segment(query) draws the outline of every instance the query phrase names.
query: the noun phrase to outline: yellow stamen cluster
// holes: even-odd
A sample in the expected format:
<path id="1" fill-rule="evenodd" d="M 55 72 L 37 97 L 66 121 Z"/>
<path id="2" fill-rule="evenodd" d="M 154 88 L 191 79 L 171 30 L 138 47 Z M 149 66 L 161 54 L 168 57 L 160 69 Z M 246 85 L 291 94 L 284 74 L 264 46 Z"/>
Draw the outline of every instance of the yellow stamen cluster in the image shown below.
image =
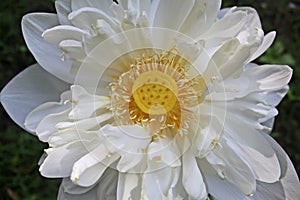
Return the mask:
<path id="1" fill-rule="evenodd" d="M 154 135 L 163 136 L 167 136 L 165 129 L 179 131 L 183 131 L 189 129 L 189 122 L 193 120 L 193 114 L 188 108 L 197 105 L 202 101 L 206 87 L 205 83 L 201 76 L 191 77 L 186 74 L 190 65 L 186 60 L 171 51 L 159 53 L 153 51 L 150 54 L 148 50 L 146 55 L 145 53 L 133 59 L 130 70 L 122 74 L 117 82 L 111 84 L 112 96 L 112 109 L 115 113 L 116 121 L 121 124 L 138 124 L 142 126 L 150 126 Z"/>

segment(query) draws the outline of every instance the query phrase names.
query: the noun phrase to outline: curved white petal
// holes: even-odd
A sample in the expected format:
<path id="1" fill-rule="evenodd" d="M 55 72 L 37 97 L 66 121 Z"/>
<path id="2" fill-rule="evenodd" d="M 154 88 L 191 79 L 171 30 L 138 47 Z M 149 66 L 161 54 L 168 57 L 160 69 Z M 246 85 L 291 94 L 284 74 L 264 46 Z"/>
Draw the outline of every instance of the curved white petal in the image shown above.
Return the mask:
<path id="1" fill-rule="evenodd" d="M 60 102 L 47 102 L 38 106 L 35 108 L 26 116 L 24 125 L 29 131 L 36 132 L 39 124 L 43 119 L 49 115 L 53 114 L 57 114 L 62 112 L 66 112 L 71 106 L 70 104 L 66 103 L 64 103 L 70 99 L 71 99 L 71 93 L 68 89 L 67 91 L 62 93 L 60 96 Z M 46 140 L 48 139 L 46 138 L 42 138 Z"/>
<path id="2" fill-rule="evenodd" d="M 61 41 L 66 40 L 70 40 L 81 41 L 83 37 L 84 31 L 76 27 L 68 25 L 59 25 L 52 28 L 48 29 L 42 33 L 42 38 L 46 41 L 53 44 L 58 45 Z"/>
<path id="3" fill-rule="evenodd" d="M 232 141 L 227 141 L 229 145 L 233 148 L 238 155 L 246 161 L 255 174 L 257 180 L 268 183 L 273 183 L 279 180 L 280 174 L 281 173 L 278 159 L 275 153 L 275 151 L 273 155 L 267 156 L 264 155 L 255 149 L 245 146 L 237 144 L 235 144 L 235 141 L 230 140 Z M 264 148 L 271 148 L 271 146 L 267 146 Z"/>
<path id="4" fill-rule="evenodd" d="M 83 194 L 87 192 L 95 187 L 95 185 L 93 185 L 89 187 L 82 187 L 77 185 L 73 183 L 69 177 L 67 178 L 63 178 L 61 185 L 66 193 L 73 194 Z"/>
<path id="5" fill-rule="evenodd" d="M 142 183 L 141 185 L 142 179 L 141 175 L 137 174 L 129 173 L 119 173 L 118 181 L 117 194 L 117 200 L 130 199 L 137 199 L 135 200 L 141 199 L 141 193 L 142 187 L 141 189 Z"/>
<path id="6" fill-rule="evenodd" d="M 265 36 L 262 43 L 257 50 L 252 56 L 250 60 L 251 61 L 255 60 L 256 59 L 264 53 L 272 44 L 276 36 L 276 32 L 274 31 L 271 32 L 266 35 Z"/>
<path id="7" fill-rule="evenodd" d="M 257 82 L 259 83 L 259 89 L 262 90 L 267 90 L 272 91 L 281 89 L 287 85 L 291 79 L 293 70 L 288 66 L 284 65 L 264 65 L 259 67 L 255 68 L 256 70 L 251 75 L 257 78 Z"/>
<path id="8" fill-rule="evenodd" d="M 106 139 L 105 144 L 108 145 L 110 150 L 118 152 L 121 154 L 133 153 L 136 154 L 142 153 L 142 149 L 146 149 L 151 140 L 150 131 L 146 128 L 137 125 L 127 126 L 117 126 L 107 125 L 100 129 L 100 134 Z"/>
<path id="9" fill-rule="evenodd" d="M 54 45 L 49 43 L 42 38 L 42 33 L 46 30 L 55 26 L 59 24 L 58 20 L 57 15 L 53 14 L 41 13 L 31 13 L 33 14 L 28 14 L 23 17 L 22 22 L 22 29 L 25 41 L 29 49 L 32 53 L 38 63 L 45 69 L 49 72 L 62 80 L 67 81 L 65 82 L 72 83 L 74 80 L 74 75 L 71 74 L 71 61 L 63 61 L 61 57 L 62 51 L 58 47 Z"/>
<path id="10" fill-rule="evenodd" d="M 158 161 L 149 160 L 148 165 L 147 173 L 144 173 L 143 182 L 143 187 L 147 196 L 151 199 L 159 199 L 157 200 L 164 199 L 162 200 L 169 199 L 166 197 L 172 197 L 173 195 L 173 189 L 179 181 L 180 174 L 181 168 L 179 167 L 172 167 L 166 166 L 162 163 Z"/>
<path id="11" fill-rule="evenodd" d="M 58 178 L 69 177 L 71 174 L 73 165 L 80 157 L 84 156 L 87 152 L 87 151 L 84 145 L 82 145 L 82 141 L 77 141 L 63 146 L 54 148 L 55 149 L 50 149 L 46 150 L 47 156 L 46 158 L 40 167 L 40 171 L 43 176 L 50 178 Z"/>
<path id="12" fill-rule="evenodd" d="M 71 11 L 71 0 L 59 0 L 55 1 L 55 7 L 57 12 L 58 18 L 60 24 L 69 25 L 71 24 L 68 19 L 68 15 Z"/>
<path id="13" fill-rule="evenodd" d="M 59 190 L 58 196 L 58 200 L 100 200 L 98 199 L 115 200 L 116 198 L 116 192 L 117 188 L 118 174 L 116 170 L 110 169 L 108 168 L 104 173 L 98 182 L 92 189 L 90 187 L 85 193 L 75 194 L 77 193 L 67 192 L 69 191 L 64 189 L 66 189 L 63 184 L 61 186 Z"/>
<path id="14" fill-rule="evenodd" d="M 183 154 L 182 161 L 183 162 L 182 167 L 182 174 L 183 172 L 182 179 L 183 185 L 189 196 L 189 199 L 199 200 L 203 200 L 207 199 L 207 196 L 206 187 L 203 180 L 202 175 L 198 166 L 196 160 L 195 156 L 189 151 L 188 151 Z"/>
<path id="15" fill-rule="evenodd" d="M 207 31 L 198 37 L 199 40 L 203 39 L 216 38 L 222 38 L 226 39 L 227 38 L 231 38 L 237 35 L 241 30 L 244 26 L 247 20 L 246 16 L 247 16 L 246 12 L 242 11 L 232 12 L 232 10 L 229 10 L 225 15 L 224 17 L 218 20 L 214 23 L 212 25 Z"/>
<path id="16" fill-rule="evenodd" d="M 300 184 L 298 176 L 294 167 L 288 156 L 280 146 L 271 136 L 267 135 L 265 135 L 265 137 L 272 147 L 276 153 L 280 163 L 281 169 L 281 176 L 279 182 L 282 186 L 284 190 L 285 195 L 285 199 L 290 200 L 292 200 L 297 199 L 300 195 Z"/>
<path id="17" fill-rule="evenodd" d="M 108 11 L 110 6 L 113 4 L 113 1 L 109 0 L 83 0 L 85 1 L 79 0 L 72 0 L 71 5 L 73 11 L 77 10 L 84 7 L 88 7 L 97 8 L 104 11 Z"/>
<path id="18" fill-rule="evenodd" d="M 57 132 L 56 124 L 57 124 L 62 121 L 64 121 L 68 119 L 68 114 L 70 111 L 70 109 L 66 109 L 61 112 L 53 112 L 51 109 L 51 113 L 46 113 L 50 115 L 48 115 L 41 120 L 40 120 L 36 129 L 36 133 L 40 140 L 46 142 L 47 142 L 49 138 L 56 130 Z M 31 116 L 33 116 L 34 115 L 32 111 Z M 35 108 L 35 113 L 38 112 Z M 27 116 L 27 122 L 29 122 L 28 118 Z M 42 119 L 40 117 L 40 115 L 38 119 Z M 49 112 L 49 110 L 46 111 Z"/>
<path id="19" fill-rule="evenodd" d="M 110 153 L 103 145 L 99 144 L 99 146 L 75 162 L 72 170 L 71 179 L 73 182 L 79 185 L 84 187 L 88 187 L 94 184 L 95 184 L 105 171 L 111 164 L 112 163 L 118 159 L 119 157 L 118 155 L 114 155 L 110 156 Z"/>
<path id="20" fill-rule="evenodd" d="M 221 142 L 222 149 L 214 151 L 215 154 L 224 161 L 224 169 L 223 173 L 225 178 L 229 181 L 233 183 L 246 195 L 251 195 L 255 193 L 256 189 L 256 184 L 255 175 L 252 170 L 244 160 L 240 157 L 239 156 L 230 145 L 225 142 Z"/>
<path id="21" fill-rule="evenodd" d="M 82 87 L 77 85 L 73 85 L 72 87 L 71 85 L 72 97 L 72 101 L 73 101 L 75 105 L 73 106 L 72 110 L 69 114 L 69 118 L 72 119 L 76 120 L 85 119 L 91 117 L 96 111 L 97 110 L 101 108 L 104 108 L 110 104 L 110 98 L 106 96 L 99 96 L 94 94 L 90 94 Z"/>
<path id="22" fill-rule="evenodd" d="M 61 93 L 69 88 L 68 84 L 62 81 L 51 75 L 41 68 L 39 65 L 36 64 L 29 67 L 19 74 L 13 79 L 9 82 L 1 92 L 1 102 L 4 107 L 10 116 L 17 124 L 23 128 L 27 129 L 24 125 L 26 116 L 35 108 L 40 105 L 46 102 L 53 101 L 58 101 Z M 33 129 L 29 128 L 29 131 L 33 132 Z"/>
<path id="23" fill-rule="evenodd" d="M 98 20 L 103 20 L 108 24 L 115 30 L 117 31 L 120 30 L 118 23 L 114 20 L 107 14 L 103 11 L 95 8 L 85 7 L 77 10 L 76 10 L 69 14 L 68 18 L 74 26 L 75 26 L 79 28 L 87 30 L 91 30 L 93 26 L 95 27 L 97 23 Z"/>
<path id="24" fill-rule="evenodd" d="M 111 168 L 107 168 L 107 169 L 100 179 L 99 182 L 97 192 L 97 198 L 99 199 L 116 200 L 117 196 L 117 192 L 118 176 L 119 172 L 118 171 Z"/>
<path id="25" fill-rule="evenodd" d="M 65 190 L 65 189 L 62 184 L 61 185 L 58 192 L 57 200 L 84 200 L 82 199 L 91 200 L 98 200 L 97 195 L 97 187 L 94 188 L 84 193 L 80 194 L 72 194 L 67 192 L 69 191 Z"/>
<path id="26" fill-rule="evenodd" d="M 213 22 L 217 17 L 217 15 L 221 6 L 221 0 L 195 0 L 195 3 L 191 11 L 183 24 L 180 28 L 180 32 L 184 33 L 193 38 L 197 37 L 206 31 L 211 26 Z"/>
<path id="27" fill-rule="evenodd" d="M 249 200 L 253 199 L 245 195 L 235 186 L 231 183 L 224 179 L 222 179 L 216 176 L 207 176 L 205 179 L 207 186 L 208 192 L 217 200 Z"/>
<path id="28" fill-rule="evenodd" d="M 161 138 L 157 141 L 153 141 L 149 146 L 148 151 L 148 159 L 161 162 L 165 167 L 169 166 L 173 167 L 177 167 L 181 165 L 180 156 L 180 152 L 175 140 L 171 140 L 167 138 Z M 179 136 L 177 137 L 182 137 L 180 136 Z"/>
<path id="29" fill-rule="evenodd" d="M 195 0 L 184 0 L 186 1 L 178 0 L 153 0 L 152 5 L 150 13 L 150 23 L 149 23 L 151 27 L 159 27 L 168 29 L 179 30 L 182 24 L 188 16 L 194 6 Z M 168 11 L 170 12 L 165 12 Z"/>

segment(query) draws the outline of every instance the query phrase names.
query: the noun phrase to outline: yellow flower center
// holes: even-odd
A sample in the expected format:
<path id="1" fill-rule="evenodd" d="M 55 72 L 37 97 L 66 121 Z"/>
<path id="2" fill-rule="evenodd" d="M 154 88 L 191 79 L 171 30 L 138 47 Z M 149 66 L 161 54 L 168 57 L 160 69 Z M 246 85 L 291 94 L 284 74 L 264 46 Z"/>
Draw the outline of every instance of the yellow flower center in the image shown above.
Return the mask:
<path id="1" fill-rule="evenodd" d="M 187 133 L 190 125 L 195 118 L 194 114 L 190 109 L 201 103 L 205 95 L 206 85 L 201 75 L 189 74 L 188 71 L 191 67 L 188 61 L 178 55 L 175 50 L 158 52 L 148 50 L 142 52 L 133 59 L 131 55 L 127 57 L 125 56 L 111 65 L 112 69 L 116 69 L 122 65 L 127 58 L 129 69 L 119 76 L 117 82 L 111 83 L 112 97 L 112 103 L 111 108 L 114 113 L 115 120 L 119 125 L 124 124 L 137 124 L 141 126 L 149 126 L 153 134 L 153 140 L 157 137 L 174 137 L 178 132 L 183 134 Z M 126 65 L 122 67 L 126 70 Z M 132 52 L 134 54 L 139 52 Z"/>
<path id="2" fill-rule="evenodd" d="M 159 115 L 167 113 L 173 109 L 177 101 L 177 95 L 178 91 L 176 82 L 172 77 L 159 71 L 151 71 L 141 74 L 135 81 L 133 87 L 133 97 L 138 107 L 145 113 L 153 115 Z"/>

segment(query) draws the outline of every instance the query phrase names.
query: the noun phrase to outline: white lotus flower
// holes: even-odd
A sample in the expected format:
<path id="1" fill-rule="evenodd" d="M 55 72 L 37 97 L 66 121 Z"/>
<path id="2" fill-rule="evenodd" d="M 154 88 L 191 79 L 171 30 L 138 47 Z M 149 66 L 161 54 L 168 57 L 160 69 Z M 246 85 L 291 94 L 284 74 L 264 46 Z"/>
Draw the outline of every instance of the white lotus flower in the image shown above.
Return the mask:
<path id="1" fill-rule="evenodd" d="M 220 10 L 221 0 L 118 0 L 118 4 L 110 0 L 57 0 L 55 4 L 58 14 L 36 13 L 26 15 L 21 24 L 26 43 L 38 62 L 15 77 L 1 92 L 1 102 L 14 121 L 28 131 L 38 136 L 40 140 L 49 144 L 39 168 L 43 176 L 63 179 L 57 199 L 154 199 L 207 199 L 209 194 L 218 199 L 281 199 L 295 200 L 300 194 L 298 177 L 289 158 L 276 142 L 268 135 L 277 112 L 276 107 L 287 92 L 292 71 L 288 66 L 274 65 L 257 65 L 252 62 L 269 48 L 275 37 L 274 31 L 264 35 L 258 15 L 254 9 L 246 7 Z"/>

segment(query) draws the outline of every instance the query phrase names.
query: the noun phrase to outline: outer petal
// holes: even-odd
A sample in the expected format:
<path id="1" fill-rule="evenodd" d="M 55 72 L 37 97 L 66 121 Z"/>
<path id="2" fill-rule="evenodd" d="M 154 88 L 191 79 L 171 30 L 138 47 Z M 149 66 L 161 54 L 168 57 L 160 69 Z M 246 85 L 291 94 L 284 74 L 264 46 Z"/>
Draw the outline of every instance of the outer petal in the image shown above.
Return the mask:
<path id="1" fill-rule="evenodd" d="M 15 77 L 13 80 L 8 83 L 1 93 L 1 102 L 4 107 L 13 120 L 20 126 L 24 128 L 25 117 L 36 107 L 46 102 L 59 100 L 59 97 L 62 92 L 68 89 L 69 85 L 66 83 L 49 74 L 38 65 L 36 64 L 28 68 Z"/>
<path id="2" fill-rule="evenodd" d="M 281 184 L 284 190 L 286 200 L 291 200 L 298 199 L 300 196 L 300 186 L 299 179 L 291 161 L 290 160 L 288 156 L 275 140 L 268 135 L 265 135 L 265 137 L 271 145 L 274 150 L 276 153 L 280 163 L 281 167 L 281 175 L 279 183 Z"/>
<path id="3" fill-rule="evenodd" d="M 72 83 L 74 79 L 74 75 L 71 75 L 70 70 L 71 72 L 71 61 L 63 61 L 61 58 L 62 51 L 56 46 L 45 41 L 42 37 L 42 33 L 46 30 L 55 26 L 59 24 L 58 20 L 57 15 L 53 14 L 41 13 L 33 13 L 27 15 L 23 17 L 22 24 L 22 29 L 25 40 L 28 47 L 39 64 L 45 69 L 57 77 L 69 83 Z"/>

